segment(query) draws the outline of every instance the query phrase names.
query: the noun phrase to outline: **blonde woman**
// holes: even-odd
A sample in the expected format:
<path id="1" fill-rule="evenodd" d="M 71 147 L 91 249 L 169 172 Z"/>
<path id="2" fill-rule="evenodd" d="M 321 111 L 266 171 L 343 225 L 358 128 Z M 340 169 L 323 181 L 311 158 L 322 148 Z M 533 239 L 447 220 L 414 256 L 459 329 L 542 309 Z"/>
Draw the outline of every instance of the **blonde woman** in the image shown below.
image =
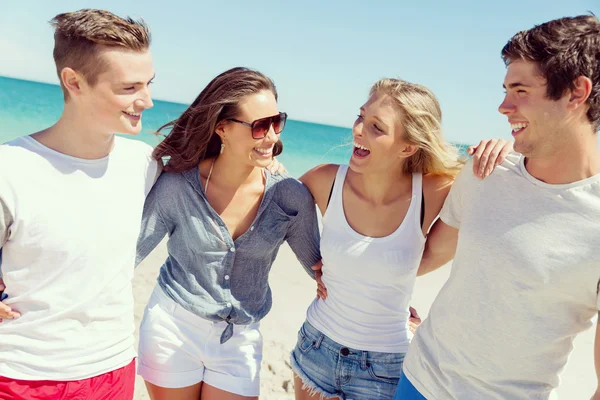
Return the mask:
<path id="1" fill-rule="evenodd" d="M 301 327 L 297 344 L 291 355 L 297 399 L 339 398 L 366 399 L 392 399 L 402 370 L 402 362 L 412 336 L 408 326 L 410 302 L 429 227 L 438 216 L 453 180 L 463 165 L 455 148 L 444 141 L 441 132 L 441 109 L 435 97 L 427 88 L 396 79 L 382 79 L 372 87 L 368 101 L 362 106 L 353 128 L 354 149 L 348 165 L 322 165 L 306 173 L 300 180 L 309 188 L 323 216 L 323 230 L 321 240 L 321 253 L 323 260 L 322 281 L 327 289 L 321 288 L 322 297 L 314 300 L 308 309 L 306 322 Z M 484 176 L 490 172 L 485 165 L 495 166 L 512 148 L 512 143 L 492 141 L 479 146 L 478 155 L 484 151 L 490 153 L 490 161 L 482 163 Z"/>

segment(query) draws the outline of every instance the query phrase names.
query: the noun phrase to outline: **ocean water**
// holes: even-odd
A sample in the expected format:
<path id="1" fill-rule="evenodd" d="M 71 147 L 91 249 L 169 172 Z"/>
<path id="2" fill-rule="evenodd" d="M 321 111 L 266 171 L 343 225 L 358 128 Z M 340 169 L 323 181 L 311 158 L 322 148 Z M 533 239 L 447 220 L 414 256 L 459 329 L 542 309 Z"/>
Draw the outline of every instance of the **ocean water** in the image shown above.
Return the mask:
<path id="1" fill-rule="evenodd" d="M 3 77 L 0 76 L 0 143 L 41 130 L 55 123 L 62 113 L 63 103 L 62 91 L 59 86 L 55 85 Z M 322 163 L 347 163 L 351 153 L 351 130 L 346 128 L 293 120 L 293 115 L 291 115 L 281 136 L 284 146 L 284 152 L 278 158 L 286 167 L 292 176 L 298 177 L 311 168 Z M 143 132 L 133 138 L 155 146 L 160 139 L 153 133 L 162 125 L 176 118 L 186 109 L 187 105 L 178 103 L 155 100 L 153 108 L 145 111 L 143 118 Z M 355 116 L 349 115 L 349 125 Z"/>

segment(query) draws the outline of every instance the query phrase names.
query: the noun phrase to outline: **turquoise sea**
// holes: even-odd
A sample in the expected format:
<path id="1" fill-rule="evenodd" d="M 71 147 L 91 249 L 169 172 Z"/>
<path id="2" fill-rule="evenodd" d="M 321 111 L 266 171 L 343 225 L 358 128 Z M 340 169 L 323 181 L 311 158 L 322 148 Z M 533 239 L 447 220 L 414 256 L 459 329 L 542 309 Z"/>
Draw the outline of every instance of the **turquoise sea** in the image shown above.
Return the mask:
<path id="1" fill-rule="evenodd" d="M 58 85 L 49 84 L 3 77 L 0 76 L 0 143 L 41 130 L 55 123 L 61 115 L 63 104 L 62 91 Z M 312 167 L 325 162 L 338 163 L 346 163 L 351 155 L 351 129 L 294 120 L 291 114 L 281 138 L 284 143 L 284 152 L 279 158 L 293 176 L 297 177 Z M 134 138 L 155 146 L 160 140 L 153 132 L 162 125 L 176 118 L 186 109 L 187 105 L 178 103 L 155 100 L 153 108 L 144 112 L 143 121 L 143 132 Z M 349 125 L 353 122 L 354 115 L 348 115 Z"/>

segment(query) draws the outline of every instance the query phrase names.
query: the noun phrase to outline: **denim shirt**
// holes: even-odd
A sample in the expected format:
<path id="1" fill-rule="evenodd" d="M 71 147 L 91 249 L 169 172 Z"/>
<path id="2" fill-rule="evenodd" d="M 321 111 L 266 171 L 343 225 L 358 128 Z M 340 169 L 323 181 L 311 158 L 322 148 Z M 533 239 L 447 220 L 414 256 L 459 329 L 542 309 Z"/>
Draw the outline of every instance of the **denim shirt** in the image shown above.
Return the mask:
<path id="1" fill-rule="evenodd" d="M 267 170 L 265 192 L 256 217 L 249 229 L 234 241 L 223 221 L 207 200 L 201 183 L 198 168 L 181 173 L 163 173 L 147 197 L 144 209 L 140 236 L 138 240 L 136 265 L 140 263 L 161 241 L 168 234 L 168 257 L 160 271 L 158 282 L 165 293 L 183 307 L 199 316 L 212 321 L 227 321 L 227 326 L 221 337 L 221 343 L 227 341 L 233 333 L 233 324 L 248 324 L 259 321 L 268 313 L 272 305 L 272 294 L 268 282 L 268 274 L 282 243 L 285 239 L 308 274 L 314 278 L 311 266 L 320 260 L 318 223 L 314 201 L 308 189 L 296 179 L 279 175 L 271 175 Z"/>

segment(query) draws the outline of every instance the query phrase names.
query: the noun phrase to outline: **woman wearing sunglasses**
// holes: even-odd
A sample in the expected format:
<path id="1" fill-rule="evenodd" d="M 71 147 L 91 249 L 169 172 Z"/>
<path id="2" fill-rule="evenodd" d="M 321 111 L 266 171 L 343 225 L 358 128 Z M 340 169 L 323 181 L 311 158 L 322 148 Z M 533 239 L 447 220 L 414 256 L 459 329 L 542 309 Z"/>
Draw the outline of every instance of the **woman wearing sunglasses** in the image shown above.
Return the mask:
<path id="1" fill-rule="evenodd" d="M 279 136 L 285 125 L 287 115 L 278 110 L 276 89 L 272 81 L 258 71 L 235 67 L 212 80 L 180 118 L 165 126 L 173 129 L 154 152 L 155 159 L 169 157 L 165 170 L 147 198 L 138 245 L 138 264 L 168 235 L 168 257 L 160 271 L 158 282 L 146 308 L 140 329 L 138 371 L 145 380 L 152 400 L 257 398 L 259 391 L 259 373 L 262 356 L 262 338 L 258 324 L 271 308 L 271 294 L 267 275 L 283 241 L 287 241 L 307 272 L 314 277 L 311 267 L 320 260 L 318 227 L 314 202 L 307 188 L 295 179 L 272 175 L 266 168 L 283 149 Z"/>
<path id="2" fill-rule="evenodd" d="M 308 308 L 306 321 L 300 329 L 297 344 L 291 355 L 297 400 L 329 398 L 344 399 L 393 399 L 402 369 L 402 363 L 412 335 L 409 329 L 409 306 L 429 227 L 439 214 L 454 177 L 462 167 L 456 150 L 444 141 L 441 131 L 441 109 L 432 92 L 422 86 L 395 79 L 382 79 L 372 87 L 368 101 L 361 107 L 353 128 L 354 149 L 348 165 L 323 165 L 306 173 L 300 180 L 308 186 L 323 216 L 323 229 L 320 249 L 323 257 L 322 282 L 327 287 L 319 287 L 319 297 Z M 483 178 L 512 150 L 512 141 L 484 141 L 476 151 L 489 153 L 489 162 L 481 162 Z"/>

